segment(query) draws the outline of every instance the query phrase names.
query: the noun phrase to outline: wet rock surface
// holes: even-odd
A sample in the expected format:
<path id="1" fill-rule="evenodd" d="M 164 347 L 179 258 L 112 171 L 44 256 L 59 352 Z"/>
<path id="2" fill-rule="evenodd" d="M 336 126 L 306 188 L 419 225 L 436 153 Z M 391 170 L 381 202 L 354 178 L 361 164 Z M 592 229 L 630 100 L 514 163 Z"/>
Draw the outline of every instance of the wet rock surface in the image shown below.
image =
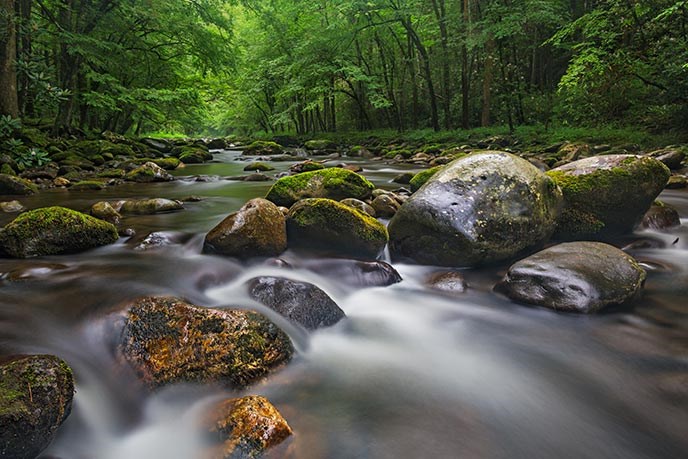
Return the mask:
<path id="1" fill-rule="evenodd" d="M 430 288 L 436 291 L 447 294 L 460 294 L 465 292 L 467 288 L 467 284 L 461 272 L 451 271 L 449 272 L 437 272 L 430 275 L 426 281 L 426 285 Z"/>
<path id="2" fill-rule="evenodd" d="M 0 457 L 8 459 L 34 459 L 50 444 L 58 428 L 70 413 L 74 389 L 72 372 L 65 362 L 55 356 L 45 355 L 34 355 L 12 357 L 4 361 L 0 360 Z"/>
<path id="3" fill-rule="evenodd" d="M 339 307 L 323 290 L 312 284 L 280 277 L 263 276 L 249 280 L 247 284 L 250 297 L 280 314 L 293 322 L 302 326 L 308 330 L 314 330 L 318 328 L 330 326 L 335 324 L 345 317 L 344 313 Z"/>
<path id="4" fill-rule="evenodd" d="M 666 184 L 670 174 L 668 168 L 656 159 L 647 156 L 625 155 L 606 155 L 586 158 L 551 170 L 547 172 L 562 190 L 564 197 L 564 206 L 558 220 L 555 237 L 563 240 L 602 239 L 630 232 L 640 221 L 647 210 Z"/>
<path id="5" fill-rule="evenodd" d="M 114 225 L 91 216 L 69 209 L 61 207 L 50 207 L 37 209 L 23 213 L 0 230 L 0 250 L 16 258 L 24 258 L 38 256 L 75 253 L 113 243 L 118 240 L 117 230 Z"/>
<path id="6" fill-rule="evenodd" d="M 38 189 L 35 184 L 26 179 L 6 174 L 0 174 L 0 195 L 30 195 L 36 193 Z"/>
<path id="7" fill-rule="evenodd" d="M 645 214 L 639 225 L 640 229 L 664 230 L 677 227 L 681 225 L 679 214 L 677 210 L 671 206 L 663 203 L 659 201 L 655 201 L 650 208 Z"/>
<path id="8" fill-rule="evenodd" d="M 599 242 L 581 242 L 564 243 L 551 247 L 517 262 L 511 266 L 502 281 L 496 286 L 496 290 L 518 302 L 541 306 L 563 312 L 594 313 L 608 306 L 628 303 L 640 294 L 647 274 L 631 256 L 610 245 Z"/>
<path id="9" fill-rule="evenodd" d="M 267 399 L 261 396 L 247 396 L 243 397 L 225 400 L 213 407 L 206 420 L 211 439 L 220 444 L 212 448 L 208 458 L 213 459 L 245 458 L 250 459 L 261 457 L 264 452 L 270 448 L 279 444 L 292 435 L 292 430 L 280 413 Z"/>
<path id="10" fill-rule="evenodd" d="M 282 253 L 287 247 L 286 218 L 277 206 L 271 202 L 261 198 L 255 198 L 246 203 L 240 210 L 229 215 L 206 235 L 203 252 L 246 258 L 264 256 L 276 256 Z"/>
<path id="11" fill-rule="evenodd" d="M 294 267 L 302 268 L 333 279 L 340 283 L 352 286 L 361 287 L 388 286 L 399 282 L 403 279 L 396 269 L 391 265 L 383 261 L 365 261 L 346 259 L 321 259 L 317 260 L 304 260 Z"/>
<path id="12" fill-rule="evenodd" d="M 179 382 L 213 383 L 232 388 L 242 388 L 254 382 L 291 359 L 294 350 L 290 340 L 278 327 L 261 314 L 251 311 L 232 309 L 213 309 L 198 307 L 178 298 L 168 297 L 146 297 L 136 300 L 124 314 L 121 333 L 117 350 L 122 359 L 130 364 L 142 381 L 151 388 Z"/>
<path id="13" fill-rule="evenodd" d="M 437 173 L 404 203 L 389 224 L 391 255 L 397 259 L 410 259 L 422 264 L 446 266 L 472 266 L 510 258 L 527 249 L 535 247 L 545 242 L 554 230 L 556 218 L 561 204 L 561 193 L 552 180 L 527 161 L 505 152 L 490 151 L 469 155 L 454 161 Z"/>
<path id="14" fill-rule="evenodd" d="M 291 207 L 287 220 L 287 236 L 289 246 L 313 249 L 318 249 L 333 253 L 356 256 L 366 258 L 376 258 L 384 248 L 388 240 L 386 227 L 374 218 L 351 207 L 329 199 L 303 199 Z"/>
<path id="15" fill-rule="evenodd" d="M 265 197 L 279 206 L 289 207 L 299 200 L 307 198 L 326 198 L 336 200 L 341 200 L 347 198 L 354 198 L 364 200 L 372 194 L 374 185 L 362 176 L 356 173 L 340 168 L 329 168 L 310 172 L 306 172 L 281 178 L 273 185 Z"/>

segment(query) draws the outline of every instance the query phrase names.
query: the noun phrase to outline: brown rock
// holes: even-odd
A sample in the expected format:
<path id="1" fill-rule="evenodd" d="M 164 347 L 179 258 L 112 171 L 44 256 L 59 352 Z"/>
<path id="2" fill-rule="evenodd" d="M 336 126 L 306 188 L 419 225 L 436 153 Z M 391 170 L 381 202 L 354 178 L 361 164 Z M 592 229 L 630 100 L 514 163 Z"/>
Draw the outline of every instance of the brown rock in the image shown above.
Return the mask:
<path id="1" fill-rule="evenodd" d="M 467 288 L 467 285 L 463 276 L 461 273 L 454 271 L 442 272 L 435 273 L 428 278 L 426 285 L 434 290 L 450 294 L 459 294 L 465 292 Z"/>
<path id="2" fill-rule="evenodd" d="M 240 210 L 229 215 L 206 235 L 203 251 L 207 253 L 213 253 L 244 258 L 263 256 L 276 256 L 282 253 L 287 248 L 286 218 L 281 210 L 273 203 L 261 198 L 255 198 L 246 203 Z"/>

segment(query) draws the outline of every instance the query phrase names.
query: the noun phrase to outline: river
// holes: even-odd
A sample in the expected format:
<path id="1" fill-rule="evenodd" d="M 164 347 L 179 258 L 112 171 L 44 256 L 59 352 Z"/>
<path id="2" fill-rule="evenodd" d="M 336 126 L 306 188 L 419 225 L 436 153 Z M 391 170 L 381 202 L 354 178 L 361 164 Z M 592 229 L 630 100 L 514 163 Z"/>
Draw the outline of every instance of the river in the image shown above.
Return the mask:
<path id="1" fill-rule="evenodd" d="M 57 204 L 83 211 L 99 200 L 156 197 L 180 199 L 194 194 L 203 200 L 185 203 L 185 211 L 149 216 L 125 217 L 122 225 L 136 229 L 136 238 L 82 254 L 25 260 L 0 259 L 0 352 L 55 353 L 75 368 L 76 388 L 73 411 L 44 456 L 65 459 L 192 459 L 204 454 L 204 438 L 194 426 L 197 415 L 217 397 L 247 394 L 264 394 L 284 415 L 296 434 L 268 456 L 312 459 L 391 458 L 679 458 L 688 452 L 688 192 L 666 190 L 660 198 L 680 210 L 682 226 L 667 233 L 641 232 L 618 241 L 619 246 L 634 244 L 630 251 L 649 272 L 644 295 L 635 305 L 592 316 L 568 315 L 512 303 L 491 290 L 507 266 L 462 271 L 470 288 L 465 293 L 452 297 L 431 292 L 423 283 L 436 268 L 395 264 L 404 281 L 388 287 L 359 288 L 343 284 L 341 279 L 301 269 L 287 271 L 261 262 L 244 263 L 200 253 L 205 232 L 252 197 L 263 196 L 272 182 L 225 181 L 222 177 L 240 175 L 245 164 L 235 151 L 216 152 L 214 162 L 176 170 L 177 181 L 158 184 L 126 184 L 97 191 L 50 190 L 21 200 L 28 209 Z M 108 315 L 136 296 L 156 294 L 180 296 L 202 306 L 252 306 L 279 322 L 274 313 L 248 300 L 243 282 L 264 273 L 313 282 L 328 293 L 348 315 L 337 325 L 306 335 L 294 327 L 285 328 L 297 347 L 297 355 L 287 367 L 243 392 L 228 393 L 200 387 L 170 387 L 151 395 L 116 363 L 107 326 Z M 391 179 L 411 166 L 345 159 L 363 165 L 363 174 L 381 188 L 395 189 Z M 161 232 L 172 241 L 164 247 L 144 249 L 137 244 L 151 231 Z M 298 265 L 308 261 L 290 250 L 282 257 Z M 276 162 L 277 172 L 286 170 L 291 163 Z M 12 215 L 0 215 L 0 226 L 11 220 Z"/>

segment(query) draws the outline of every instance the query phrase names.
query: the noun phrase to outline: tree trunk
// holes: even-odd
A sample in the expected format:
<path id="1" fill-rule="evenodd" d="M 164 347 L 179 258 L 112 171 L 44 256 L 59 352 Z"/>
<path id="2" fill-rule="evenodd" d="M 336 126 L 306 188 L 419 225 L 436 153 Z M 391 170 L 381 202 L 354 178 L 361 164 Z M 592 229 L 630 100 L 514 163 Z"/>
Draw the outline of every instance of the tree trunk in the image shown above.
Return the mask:
<path id="1" fill-rule="evenodd" d="M 402 25 L 405 27 L 410 38 L 421 57 L 423 72 L 426 83 L 430 105 L 432 127 L 434 131 L 439 131 L 440 129 L 436 96 L 430 65 L 430 59 L 427 50 L 420 39 L 408 18 L 402 19 Z"/>
<path id="2" fill-rule="evenodd" d="M 438 22 L 441 40 L 442 56 L 441 71 L 442 69 L 442 102 L 444 118 L 444 129 L 451 129 L 453 125 L 451 113 L 451 103 L 452 95 L 450 75 L 450 64 L 448 44 L 449 39 L 446 21 L 447 21 L 446 14 L 445 4 L 444 0 L 432 0 L 433 8 Z"/>
<path id="3" fill-rule="evenodd" d="M 486 47 L 486 54 L 483 81 L 483 98 L 482 102 L 481 125 L 482 127 L 486 127 L 490 125 L 491 97 L 491 90 L 494 73 L 494 60 L 493 53 L 495 44 L 493 39 L 489 38 L 487 42 Z"/>
<path id="4" fill-rule="evenodd" d="M 0 0 L 0 115 L 8 115 L 15 118 L 19 117 L 19 109 L 17 87 L 17 78 L 15 62 L 17 45 L 16 41 L 15 14 L 15 5 L 13 0 Z"/>
<path id="5" fill-rule="evenodd" d="M 470 91 L 469 84 L 469 73 L 467 40 L 468 42 L 470 27 L 470 5 L 469 0 L 463 0 L 463 15 L 466 31 L 463 44 L 461 48 L 461 63 L 462 61 L 461 78 L 462 104 L 462 129 L 469 129 L 470 125 L 469 102 L 469 95 Z"/>
<path id="6" fill-rule="evenodd" d="M 19 9 L 19 15 L 23 29 L 22 33 L 20 34 L 19 59 L 25 62 L 29 62 L 32 58 L 32 36 L 30 30 L 32 30 L 31 26 L 32 0 L 20 0 L 17 2 Z M 30 80 L 26 74 L 18 75 L 19 91 L 19 103 L 21 114 L 28 116 L 34 116 L 34 99 L 30 89 Z"/>

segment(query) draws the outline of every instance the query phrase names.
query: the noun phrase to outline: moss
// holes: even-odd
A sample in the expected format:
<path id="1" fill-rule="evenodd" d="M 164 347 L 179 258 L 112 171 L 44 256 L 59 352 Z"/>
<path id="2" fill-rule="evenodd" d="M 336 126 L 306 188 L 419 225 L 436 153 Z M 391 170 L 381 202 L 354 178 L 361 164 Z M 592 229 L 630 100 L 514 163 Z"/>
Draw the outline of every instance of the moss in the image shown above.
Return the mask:
<path id="1" fill-rule="evenodd" d="M 263 141 L 257 140 L 248 145 L 244 150 L 244 155 L 275 155 L 284 153 L 284 148 L 276 142 L 268 141 Z"/>
<path id="2" fill-rule="evenodd" d="M 389 238 L 386 227 L 373 217 L 354 208 L 330 199 L 313 198 L 302 200 L 291 208 L 287 222 L 288 238 L 290 244 L 309 247 L 320 247 L 341 253 L 375 257 L 384 247 Z"/>
<path id="3" fill-rule="evenodd" d="M 261 171 L 261 172 L 274 170 L 275 168 L 272 166 L 268 164 L 261 162 L 254 162 L 249 164 L 242 170 L 247 171 Z"/>
<path id="4" fill-rule="evenodd" d="M 0 248 L 12 256 L 19 258 L 66 253 L 73 253 L 112 243 L 118 239 L 117 229 L 111 224 L 82 213 L 62 207 L 51 207 L 37 209 L 23 213 L 10 223 L 6 225 L 0 236 Z"/>
<path id="5" fill-rule="evenodd" d="M 38 187 L 28 180 L 8 174 L 0 174 L 0 195 L 28 195 L 36 193 L 38 191 Z"/>
<path id="6" fill-rule="evenodd" d="M 102 190 L 106 187 L 105 183 L 101 181 L 91 180 L 83 180 L 85 181 L 80 181 L 73 184 L 70 188 L 70 190 L 77 191 L 84 191 L 91 190 L 93 191 Z"/>
<path id="7" fill-rule="evenodd" d="M 402 158 L 407 159 L 411 157 L 414 153 L 412 150 L 408 149 L 394 149 L 385 153 L 384 157 L 388 159 L 393 159 L 397 157 L 397 156 L 401 156 Z"/>
<path id="8" fill-rule="evenodd" d="M 177 158 L 173 157 L 168 157 L 166 158 L 160 158 L 152 159 L 151 161 L 162 168 L 166 170 L 173 170 L 180 166 L 181 160 Z"/>
<path id="9" fill-rule="evenodd" d="M 306 161 L 302 163 L 301 164 L 301 168 L 303 172 L 307 172 L 311 171 L 320 170 L 324 169 L 326 167 L 324 165 L 318 162 L 314 161 Z"/>
<path id="10" fill-rule="evenodd" d="M 338 148 L 336 142 L 326 139 L 316 139 L 310 140 L 305 142 L 304 146 L 307 150 L 316 151 L 336 151 Z"/>
<path id="11" fill-rule="evenodd" d="M 0 174 L 10 175 L 11 176 L 15 176 L 17 175 L 15 170 L 8 163 L 4 163 L 0 168 Z"/>
<path id="12" fill-rule="evenodd" d="M 267 193 L 266 198 L 279 206 L 289 207 L 301 198 L 327 198 L 337 200 L 348 198 L 365 199 L 369 197 L 374 189 L 374 185 L 362 176 L 346 169 L 338 168 L 329 168 L 321 170 L 301 173 L 279 179 Z"/>
<path id="13" fill-rule="evenodd" d="M 409 182 L 412 192 L 415 192 L 440 170 L 445 166 L 436 166 L 431 168 L 424 170 L 414 175 Z"/>
<path id="14" fill-rule="evenodd" d="M 106 178 L 123 178 L 125 175 L 125 171 L 122 169 L 117 168 L 113 169 L 106 169 L 102 171 L 97 174 L 97 177 Z"/>

